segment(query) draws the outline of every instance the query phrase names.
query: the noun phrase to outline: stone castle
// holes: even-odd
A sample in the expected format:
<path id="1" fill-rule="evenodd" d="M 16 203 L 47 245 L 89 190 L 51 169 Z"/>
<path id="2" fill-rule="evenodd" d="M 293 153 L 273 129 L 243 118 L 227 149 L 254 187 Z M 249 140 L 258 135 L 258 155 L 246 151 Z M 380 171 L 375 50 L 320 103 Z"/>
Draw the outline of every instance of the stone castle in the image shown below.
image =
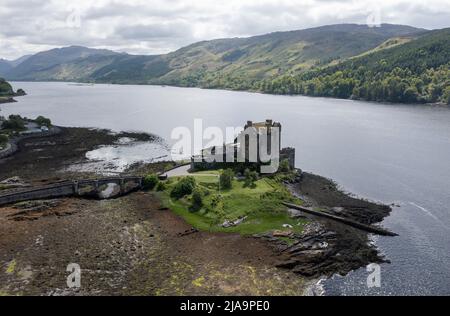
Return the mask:
<path id="1" fill-rule="evenodd" d="M 257 122 L 247 121 L 242 132 L 235 138 L 233 143 L 220 146 L 215 146 L 202 150 L 201 155 L 191 156 L 191 169 L 196 170 L 219 169 L 217 168 L 233 167 L 233 164 L 242 163 L 238 158 L 239 157 L 244 160 L 246 164 L 261 164 L 262 150 L 267 150 L 266 156 L 271 154 L 272 146 L 272 134 L 276 132 L 279 138 L 278 142 L 280 150 L 279 153 L 279 161 L 287 160 L 290 168 L 295 170 L 295 148 L 281 148 L 281 132 L 282 128 L 281 123 L 268 119 L 264 122 Z M 260 149 L 260 136 L 266 134 L 267 147 Z M 249 159 L 251 150 L 256 153 L 256 163 Z M 257 141 L 252 144 L 249 140 L 250 138 L 249 134 L 255 135 Z M 245 142 L 243 147 L 241 142 Z"/>

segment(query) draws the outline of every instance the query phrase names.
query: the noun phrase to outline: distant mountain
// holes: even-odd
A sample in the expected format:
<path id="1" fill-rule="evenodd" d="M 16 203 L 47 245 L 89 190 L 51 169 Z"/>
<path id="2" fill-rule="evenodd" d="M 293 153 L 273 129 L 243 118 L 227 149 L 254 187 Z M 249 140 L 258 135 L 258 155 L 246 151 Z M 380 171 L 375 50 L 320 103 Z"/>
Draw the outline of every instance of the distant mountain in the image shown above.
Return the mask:
<path id="1" fill-rule="evenodd" d="M 8 60 L 2 59 L 0 59 L 0 74 L 5 74 L 9 72 L 13 67 Z"/>
<path id="2" fill-rule="evenodd" d="M 33 55 L 25 55 L 17 59 L 10 61 L 9 60 L 9 64 L 13 67 L 16 67 L 20 64 L 25 61 Z"/>
<path id="3" fill-rule="evenodd" d="M 429 31 L 408 26 L 384 24 L 380 27 L 352 24 L 340 24 L 287 32 L 278 32 L 245 38 L 220 39 L 195 43 L 168 54 L 151 56 L 122 54 L 110 51 L 74 46 L 42 52 L 28 58 L 16 66 L 0 68 L 0 74 L 10 80 L 65 81 L 142 84 L 164 84 L 168 85 L 262 91 L 272 93 L 305 94 L 348 98 L 352 97 L 371 100 L 401 102 L 425 102 L 442 99 L 447 85 L 439 79 L 438 91 L 431 93 L 439 97 L 429 97 L 429 88 L 416 87 L 413 97 L 387 97 L 388 93 L 378 93 L 377 97 L 367 96 L 364 89 L 371 89 L 368 81 L 381 82 L 377 75 L 377 71 L 387 78 L 387 71 L 392 72 L 396 67 L 414 69 L 399 77 L 401 81 L 410 75 L 419 76 L 417 69 L 424 71 L 435 71 L 435 67 L 444 67 L 448 60 L 448 51 L 440 49 L 450 40 L 447 31 Z M 342 81 L 350 80 L 338 88 L 328 86 L 340 82 L 333 80 L 341 76 Z M 365 77 L 357 77 L 355 65 L 359 65 Z M 388 65 L 388 69 L 380 71 L 379 64 Z M 400 89 L 412 84 L 403 82 Z M 433 45 L 438 45 L 439 49 L 433 50 Z M 311 86 L 305 89 L 306 82 Z M 428 85 L 426 77 L 423 84 Z"/>
<path id="4" fill-rule="evenodd" d="M 33 55 L 26 55 L 14 60 L 10 61 L 5 59 L 0 59 L 0 74 L 5 74 L 12 70 L 12 69 L 20 64 Z"/>
<path id="5" fill-rule="evenodd" d="M 252 80 L 258 81 L 263 79 L 288 73 L 299 73 L 321 65 L 325 65 L 340 60 L 363 53 L 378 46 L 393 36 L 401 36 L 417 34 L 423 31 L 409 26 L 389 25 L 385 24 L 378 28 L 370 28 L 365 25 L 347 24 L 341 24 L 287 32 L 279 32 L 247 38 L 217 40 L 197 43 L 177 51 L 164 57 L 172 71 L 158 79 L 163 83 L 181 85 L 193 86 L 221 87 L 224 81 L 234 81 L 238 82 Z"/>
<path id="6" fill-rule="evenodd" d="M 78 75 L 70 78 L 65 78 L 66 65 L 82 63 L 85 60 L 95 56 L 96 58 L 101 57 L 119 56 L 121 54 L 108 50 L 94 49 L 78 46 L 69 46 L 71 47 L 60 48 L 38 53 L 27 58 L 5 73 L 0 73 L 0 74 L 11 80 L 28 80 L 32 81 L 57 80 L 81 79 L 84 75 L 84 70 L 77 70 Z"/>

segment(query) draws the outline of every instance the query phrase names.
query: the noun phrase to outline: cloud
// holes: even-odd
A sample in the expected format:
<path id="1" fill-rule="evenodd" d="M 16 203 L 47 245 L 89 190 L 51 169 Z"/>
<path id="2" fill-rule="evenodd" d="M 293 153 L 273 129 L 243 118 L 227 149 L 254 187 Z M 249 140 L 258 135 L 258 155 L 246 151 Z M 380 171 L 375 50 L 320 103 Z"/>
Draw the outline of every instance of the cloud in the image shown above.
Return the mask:
<path id="1" fill-rule="evenodd" d="M 165 39 L 187 37 L 191 36 L 192 32 L 190 28 L 190 24 L 185 22 L 168 22 L 170 23 L 158 24 L 138 24 L 129 26 L 119 27 L 115 28 L 115 34 L 120 37 L 124 39 L 128 39 L 141 40 L 151 41 L 157 39 Z"/>
<path id="2" fill-rule="evenodd" d="M 276 31 L 292 30 L 337 23 L 365 23 L 371 10 L 378 9 L 382 23 L 406 24 L 430 29 L 448 27 L 448 18 L 450 14 L 450 5 L 448 0 L 339 0 L 170 0 L 129 0 L 125 2 L 116 0 L 19 0 L 0 0 L 0 57 L 12 58 L 50 48 L 71 45 L 82 45 L 97 48 L 105 48 L 139 54 L 165 53 L 196 41 L 218 38 L 256 35 Z"/>

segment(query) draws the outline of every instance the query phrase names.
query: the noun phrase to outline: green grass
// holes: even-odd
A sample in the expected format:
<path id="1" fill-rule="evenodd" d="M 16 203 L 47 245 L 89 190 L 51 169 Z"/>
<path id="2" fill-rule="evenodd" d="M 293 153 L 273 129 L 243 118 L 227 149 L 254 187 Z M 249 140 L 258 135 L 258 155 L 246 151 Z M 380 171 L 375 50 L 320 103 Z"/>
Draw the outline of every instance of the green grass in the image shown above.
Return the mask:
<path id="1" fill-rule="evenodd" d="M 255 182 L 255 188 L 245 187 L 243 181 L 234 180 L 232 189 L 219 191 L 218 178 L 214 176 L 202 176 L 202 173 L 194 173 L 198 188 L 203 191 L 203 206 L 194 212 L 191 208 L 191 196 L 187 196 L 181 199 L 177 200 L 170 197 L 170 192 L 177 181 L 176 179 L 170 182 L 165 191 L 157 193 L 165 206 L 171 209 L 178 215 L 184 218 L 189 224 L 198 229 L 216 232 L 231 232 L 249 235 L 279 230 L 284 231 L 283 224 L 289 224 L 293 226 L 292 231 L 297 233 L 301 232 L 306 221 L 291 218 L 287 212 L 287 208 L 280 203 L 284 201 L 300 204 L 303 202 L 293 197 L 282 184 L 273 179 L 263 178 Z M 234 227 L 224 228 L 220 225 L 226 220 L 235 220 L 243 216 L 248 216 L 244 222 Z M 219 201 L 214 205 L 213 200 Z"/>

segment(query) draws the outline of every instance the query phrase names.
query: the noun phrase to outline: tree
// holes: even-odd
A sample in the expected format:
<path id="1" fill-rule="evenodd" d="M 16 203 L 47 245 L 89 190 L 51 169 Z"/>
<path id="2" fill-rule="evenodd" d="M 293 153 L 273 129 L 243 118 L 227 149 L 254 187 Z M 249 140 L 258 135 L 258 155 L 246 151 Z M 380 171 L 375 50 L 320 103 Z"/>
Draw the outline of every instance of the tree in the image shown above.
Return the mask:
<path id="1" fill-rule="evenodd" d="M 247 168 L 244 172 L 245 181 L 244 184 L 245 187 L 255 187 L 255 183 L 258 179 L 258 173 L 255 171 L 251 171 L 248 169 Z"/>
<path id="2" fill-rule="evenodd" d="M 24 130 L 25 128 L 25 123 L 23 119 L 20 115 L 10 115 L 7 120 L 3 122 L 1 127 L 4 129 L 17 130 Z"/>
<path id="3" fill-rule="evenodd" d="M 196 185 L 196 182 L 194 178 L 190 176 L 187 176 L 178 181 L 174 187 L 171 192 L 171 196 L 177 199 L 179 199 L 187 195 L 192 194 L 193 191 Z"/>
<path id="4" fill-rule="evenodd" d="M 0 96 L 9 96 L 13 95 L 13 90 L 10 84 L 7 82 L 2 78 L 0 78 Z"/>
<path id="5" fill-rule="evenodd" d="M 289 162 L 287 159 L 283 159 L 280 163 L 279 170 L 282 172 L 288 172 L 290 171 L 290 167 Z"/>
<path id="6" fill-rule="evenodd" d="M 200 190 L 197 188 L 193 190 L 192 197 L 192 209 L 195 210 L 195 211 L 200 209 L 203 205 L 203 199 L 201 190 Z"/>
<path id="7" fill-rule="evenodd" d="M 51 126 L 51 120 L 47 118 L 42 116 L 38 116 L 35 121 L 40 127 L 44 126 L 49 127 Z"/>
<path id="8" fill-rule="evenodd" d="M 156 191 L 165 191 L 167 187 L 166 183 L 162 181 L 159 181 L 157 185 L 156 186 Z"/>
<path id="9" fill-rule="evenodd" d="M 442 100 L 442 101 L 448 105 L 450 105 L 450 85 L 448 86 L 444 89 Z"/>
<path id="10" fill-rule="evenodd" d="M 143 186 L 144 188 L 149 190 L 153 190 L 157 184 L 158 184 L 159 180 L 158 176 L 155 174 L 150 174 L 146 176 L 145 176 L 143 180 Z"/>
<path id="11" fill-rule="evenodd" d="M 234 171 L 231 169 L 225 169 L 220 175 L 220 180 L 219 178 L 220 186 L 223 189 L 231 189 L 232 187 L 232 181 L 234 177 Z"/>

